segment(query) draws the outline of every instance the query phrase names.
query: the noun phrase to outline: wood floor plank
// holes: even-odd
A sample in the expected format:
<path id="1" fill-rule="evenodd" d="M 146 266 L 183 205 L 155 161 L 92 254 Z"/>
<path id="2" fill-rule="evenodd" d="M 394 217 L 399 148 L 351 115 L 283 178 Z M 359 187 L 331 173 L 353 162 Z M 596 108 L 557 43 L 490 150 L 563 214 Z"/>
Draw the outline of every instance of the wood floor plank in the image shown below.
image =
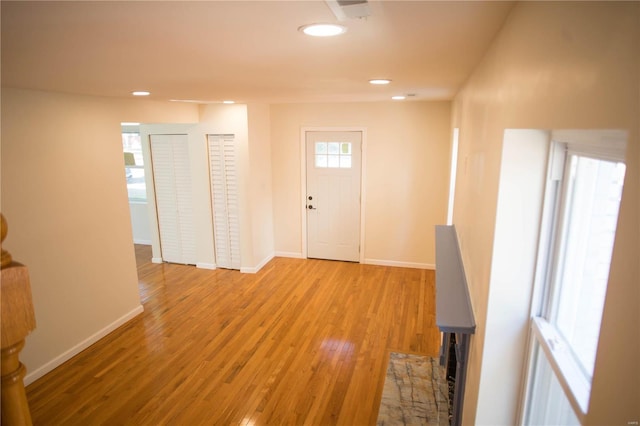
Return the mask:
<path id="1" fill-rule="evenodd" d="M 26 388 L 34 425 L 91 425 L 228 424 L 253 426 L 266 424 L 317 425 L 333 424 L 354 425 L 375 425 L 390 350 L 437 357 L 440 336 L 435 325 L 435 293 L 434 272 L 421 270 L 318 260 L 275 258 L 255 275 L 220 269 L 212 271 L 181 265 L 150 263 L 151 253 L 148 246 L 136 246 L 140 294 L 145 312 Z"/>

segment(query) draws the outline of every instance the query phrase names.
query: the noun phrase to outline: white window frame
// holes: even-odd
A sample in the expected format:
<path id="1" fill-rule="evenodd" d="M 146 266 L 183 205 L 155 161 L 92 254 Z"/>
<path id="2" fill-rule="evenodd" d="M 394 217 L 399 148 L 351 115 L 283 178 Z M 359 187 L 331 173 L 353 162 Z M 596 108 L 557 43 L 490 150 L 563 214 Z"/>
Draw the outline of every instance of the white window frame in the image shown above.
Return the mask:
<path id="1" fill-rule="evenodd" d="M 558 259 L 552 258 L 559 248 L 554 246 L 561 243 L 556 234 L 561 231 L 558 221 L 563 215 L 561 197 L 568 180 L 563 178 L 566 157 L 571 153 L 607 161 L 624 162 L 624 155 L 626 147 L 626 132 L 614 130 L 590 131 L 562 130 L 552 132 L 548 168 L 548 173 L 540 234 L 539 246 L 531 313 L 531 330 L 528 345 L 528 353 L 526 377 L 519 424 L 524 424 L 529 409 L 531 394 L 531 382 L 533 378 L 536 360 L 533 355 L 537 344 L 549 363 L 569 402 L 578 420 L 583 424 L 588 409 L 591 387 L 591 383 L 576 363 L 570 349 L 548 320 L 553 302 L 554 282 L 552 275 Z"/>
<path id="2" fill-rule="evenodd" d="M 128 198 L 130 204 L 147 204 L 148 198 L 148 193 L 146 190 L 146 176 L 144 181 L 145 187 L 144 198 L 132 198 L 129 193 L 129 188 L 127 188 Z M 121 135 L 128 134 L 134 134 L 139 136 L 141 144 L 141 148 L 144 145 L 139 131 L 136 127 L 132 126 L 122 126 Z M 146 175 L 145 164 L 144 158 L 143 156 L 142 164 L 128 165 L 125 164 L 125 169 L 133 169 L 142 170 L 144 175 Z M 127 153 L 126 152 L 123 145 L 123 152 Z M 144 150 L 144 148 L 141 149 Z"/>

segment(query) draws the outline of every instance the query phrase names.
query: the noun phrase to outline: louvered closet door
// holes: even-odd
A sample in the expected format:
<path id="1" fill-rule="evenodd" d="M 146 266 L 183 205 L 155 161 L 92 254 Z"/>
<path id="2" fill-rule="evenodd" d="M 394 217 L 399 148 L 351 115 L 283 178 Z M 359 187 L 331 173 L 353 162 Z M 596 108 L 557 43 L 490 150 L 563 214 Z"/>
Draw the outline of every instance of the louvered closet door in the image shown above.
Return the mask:
<path id="1" fill-rule="evenodd" d="M 217 267 L 233 269 L 240 269 L 239 209 L 238 204 L 237 170 L 236 166 L 235 145 L 233 135 L 208 135 L 208 140 L 210 163 L 210 173 L 216 261 Z"/>
<path id="2" fill-rule="evenodd" d="M 187 135 L 150 135 L 152 163 L 162 258 L 168 262 L 190 264 L 196 264 L 195 234 L 193 214 L 192 187 L 189 155 Z"/>

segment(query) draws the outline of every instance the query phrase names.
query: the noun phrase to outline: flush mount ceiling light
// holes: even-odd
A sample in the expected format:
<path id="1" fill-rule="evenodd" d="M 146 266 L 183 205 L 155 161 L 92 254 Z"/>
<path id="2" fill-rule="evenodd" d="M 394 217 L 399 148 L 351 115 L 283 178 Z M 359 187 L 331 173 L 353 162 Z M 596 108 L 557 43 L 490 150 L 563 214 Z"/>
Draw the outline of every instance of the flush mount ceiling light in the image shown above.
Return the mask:
<path id="1" fill-rule="evenodd" d="M 236 101 L 229 100 L 225 100 L 224 99 L 223 104 L 234 104 L 235 102 Z"/>
<path id="2" fill-rule="evenodd" d="M 308 35 L 318 37 L 325 37 L 334 36 L 342 34 L 346 32 L 347 28 L 341 25 L 336 24 L 318 23 L 316 24 L 312 24 L 299 27 L 298 30 Z"/>
<path id="3" fill-rule="evenodd" d="M 146 91 L 133 91 L 132 94 L 134 96 L 149 96 L 150 94 L 150 92 Z"/>
<path id="4" fill-rule="evenodd" d="M 368 81 L 370 82 L 368 83 L 375 85 L 386 85 L 390 83 L 392 81 L 388 79 L 372 79 Z"/>
<path id="5" fill-rule="evenodd" d="M 406 97 L 401 95 L 396 95 L 398 96 L 392 96 L 392 99 L 395 100 L 402 100 L 406 99 Z"/>

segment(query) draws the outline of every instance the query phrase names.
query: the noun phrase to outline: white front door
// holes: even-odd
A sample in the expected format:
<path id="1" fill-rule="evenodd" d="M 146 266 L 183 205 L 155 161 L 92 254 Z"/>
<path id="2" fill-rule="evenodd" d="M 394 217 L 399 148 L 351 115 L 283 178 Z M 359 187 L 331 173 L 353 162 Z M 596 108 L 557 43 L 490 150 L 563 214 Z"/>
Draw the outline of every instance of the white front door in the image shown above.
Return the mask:
<path id="1" fill-rule="evenodd" d="M 362 132 L 358 131 L 306 131 L 306 158 L 307 180 L 306 184 L 307 240 L 307 257 L 312 258 L 349 261 L 360 261 L 360 202 L 361 180 L 361 154 Z"/>

